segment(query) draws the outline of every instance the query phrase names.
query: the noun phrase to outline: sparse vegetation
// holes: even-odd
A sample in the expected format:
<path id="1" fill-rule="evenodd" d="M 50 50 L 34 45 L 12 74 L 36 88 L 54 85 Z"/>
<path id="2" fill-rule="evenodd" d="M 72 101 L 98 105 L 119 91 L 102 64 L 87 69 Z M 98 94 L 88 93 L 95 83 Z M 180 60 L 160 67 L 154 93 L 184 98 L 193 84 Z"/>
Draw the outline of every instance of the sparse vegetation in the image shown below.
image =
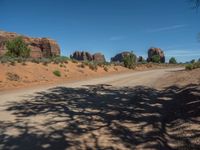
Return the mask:
<path id="1" fill-rule="evenodd" d="M 132 51 L 128 56 L 124 57 L 123 62 L 124 62 L 124 66 L 127 68 L 132 69 L 134 69 L 136 64 L 136 60 L 137 58 L 135 54 L 134 55 Z"/>
<path id="2" fill-rule="evenodd" d="M 8 50 L 9 51 L 5 54 L 8 56 L 15 57 L 21 57 L 26 58 L 30 56 L 30 50 L 27 46 L 25 42 L 23 41 L 22 37 L 18 37 L 12 40 L 7 41 L 6 43 L 6 47 Z"/>
<path id="3" fill-rule="evenodd" d="M 59 70 L 55 70 L 54 72 L 53 70 L 53 74 L 58 77 L 61 77 L 61 72 Z"/>
<path id="4" fill-rule="evenodd" d="M 18 75 L 14 73 L 9 72 L 5 75 L 7 75 L 7 79 L 11 81 L 19 81 L 20 79 L 19 75 Z"/>
<path id="5" fill-rule="evenodd" d="M 53 57 L 52 60 L 55 64 L 64 63 L 66 63 L 67 64 L 70 59 L 68 57 L 64 56 L 59 56 L 61 57 Z"/>
<path id="6" fill-rule="evenodd" d="M 82 64 L 78 65 L 78 67 L 83 68 L 85 68 L 85 64 L 84 63 L 80 63 Z"/>
<path id="7" fill-rule="evenodd" d="M 156 63 L 160 63 L 160 56 L 159 55 L 155 55 L 153 56 L 152 57 L 152 62 Z"/>
<path id="8" fill-rule="evenodd" d="M 108 67 L 104 66 L 104 69 L 107 73 L 108 71 Z"/>
<path id="9" fill-rule="evenodd" d="M 73 59 L 72 58 L 72 63 L 76 63 L 77 65 L 78 61 L 74 59 Z"/>
<path id="10" fill-rule="evenodd" d="M 177 62 L 175 58 L 176 57 L 171 57 L 169 61 L 170 64 L 177 64 Z"/>
<path id="11" fill-rule="evenodd" d="M 196 62 L 194 63 L 190 64 L 192 63 L 186 65 L 185 68 L 186 70 L 190 70 L 200 68 L 200 62 Z"/>
<path id="12" fill-rule="evenodd" d="M 97 64 L 93 62 L 89 63 L 89 68 L 92 70 L 96 71 L 98 68 Z"/>

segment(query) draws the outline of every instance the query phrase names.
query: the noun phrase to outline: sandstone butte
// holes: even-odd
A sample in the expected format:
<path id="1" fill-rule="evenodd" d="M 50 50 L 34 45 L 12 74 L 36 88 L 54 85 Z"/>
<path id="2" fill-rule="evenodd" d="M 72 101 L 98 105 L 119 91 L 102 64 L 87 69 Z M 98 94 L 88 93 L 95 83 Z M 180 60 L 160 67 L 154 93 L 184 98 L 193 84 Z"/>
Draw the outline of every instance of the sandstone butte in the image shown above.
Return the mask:
<path id="1" fill-rule="evenodd" d="M 20 36 L 27 45 L 31 50 L 30 55 L 30 57 L 35 58 L 41 58 L 45 57 L 59 56 L 60 54 L 60 48 L 58 44 L 54 40 L 47 38 L 34 38 L 26 36 L 11 32 L 8 32 L 0 31 L 0 56 L 3 56 L 7 51 L 6 45 L 6 41 L 11 40 L 15 38 Z"/>

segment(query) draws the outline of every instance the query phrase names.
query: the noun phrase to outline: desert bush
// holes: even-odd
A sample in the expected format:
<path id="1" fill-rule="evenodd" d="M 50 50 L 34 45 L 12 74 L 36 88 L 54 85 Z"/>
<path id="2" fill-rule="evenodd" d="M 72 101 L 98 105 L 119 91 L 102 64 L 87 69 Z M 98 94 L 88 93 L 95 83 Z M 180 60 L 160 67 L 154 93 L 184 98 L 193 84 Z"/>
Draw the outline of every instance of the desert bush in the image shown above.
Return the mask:
<path id="1" fill-rule="evenodd" d="M 90 62 L 89 61 L 86 61 L 82 62 L 85 66 L 89 66 Z"/>
<path id="2" fill-rule="evenodd" d="M 200 68 L 200 62 L 197 62 L 193 64 L 193 69 L 195 69 Z"/>
<path id="3" fill-rule="evenodd" d="M 98 68 L 97 64 L 92 62 L 90 63 L 89 64 L 89 68 L 92 70 L 96 71 Z"/>
<path id="4" fill-rule="evenodd" d="M 135 68 L 135 66 L 137 58 L 135 54 L 134 55 L 132 51 L 130 54 L 123 58 L 125 59 L 123 59 L 124 65 L 125 67 L 131 69 Z"/>
<path id="5" fill-rule="evenodd" d="M 40 59 L 34 58 L 30 60 L 32 61 L 30 62 L 38 64 L 42 61 Z"/>
<path id="6" fill-rule="evenodd" d="M 104 69 L 107 73 L 108 71 L 108 67 L 104 66 Z"/>
<path id="7" fill-rule="evenodd" d="M 78 66 L 78 67 L 83 68 L 85 68 L 85 64 L 83 62 L 79 65 Z"/>
<path id="8" fill-rule="evenodd" d="M 152 58 L 152 62 L 156 63 L 160 63 L 160 56 L 158 55 L 153 55 Z"/>
<path id="9" fill-rule="evenodd" d="M 53 74 L 58 77 L 61 77 L 61 72 L 59 70 L 55 70 L 54 72 L 53 70 Z"/>
<path id="10" fill-rule="evenodd" d="M 67 64 L 70 59 L 69 58 L 64 56 L 59 56 L 61 57 L 53 57 L 52 60 L 55 64 L 64 63 L 66 63 Z"/>
<path id="11" fill-rule="evenodd" d="M 40 62 L 42 62 L 42 64 L 46 66 L 50 63 L 51 63 L 51 59 L 47 58 L 42 58 L 41 57 Z"/>
<path id="12" fill-rule="evenodd" d="M 16 64 L 15 60 L 14 59 L 10 61 L 10 65 L 15 66 Z"/>
<path id="13" fill-rule="evenodd" d="M 7 41 L 6 43 L 6 47 L 8 50 L 9 51 L 5 54 L 8 56 L 17 57 L 29 57 L 30 55 L 30 50 L 27 46 L 25 42 L 23 41 L 22 37 L 18 37 L 12 40 Z"/>
<path id="14" fill-rule="evenodd" d="M 192 70 L 193 69 L 193 65 L 191 64 L 187 64 L 185 67 L 186 70 Z"/>
<path id="15" fill-rule="evenodd" d="M 78 61 L 74 59 L 72 59 L 72 63 L 78 63 Z"/>
<path id="16" fill-rule="evenodd" d="M 16 57 L 16 61 L 19 63 L 23 63 L 21 62 L 25 61 L 24 58 L 20 57 L 18 57 L 17 59 Z"/>
<path id="17" fill-rule="evenodd" d="M 172 64 L 177 64 L 177 62 L 175 58 L 176 57 L 172 57 L 169 59 L 169 63 Z"/>
<path id="18" fill-rule="evenodd" d="M 190 70 L 200 68 L 200 62 L 196 62 L 194 63 L 190 64 L 192 63 L 186 65 L 185 68 L 186 70 Z"/>
<path id="19" fill-rule="evenodd" d="M 19 81 L 20 80 L 20 76 L 14 73 L 7 72 L 9 73 L 5 74 L 7 75 L 7 79 L 11 81 Z"/>

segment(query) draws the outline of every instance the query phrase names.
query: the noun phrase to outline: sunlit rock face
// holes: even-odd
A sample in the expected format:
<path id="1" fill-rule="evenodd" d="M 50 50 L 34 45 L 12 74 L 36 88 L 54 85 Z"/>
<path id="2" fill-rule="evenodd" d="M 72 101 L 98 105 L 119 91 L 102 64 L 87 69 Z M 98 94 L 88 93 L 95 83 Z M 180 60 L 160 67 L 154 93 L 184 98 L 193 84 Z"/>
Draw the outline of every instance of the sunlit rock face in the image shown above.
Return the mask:
<path id="1" fill-rule="evenodd" d="M 159 55 L 160 57 L 160 61 L 161 63 L 165 63 L 165 58 L 164 51 L 159 48 L 155 48 L 153 47 L 149 49 L 148 52 L 148 56 L 147 61 L 150 62 L 152 61 L 152 57 L 155 55 Z"/>
<path id="2" fill-rule="evenodd" d="M 130 55 L 131 52 L 125 51 L 120 53 L 119 53 L 115 55 L 115 56 L 111 58 L 111 62 L 123 62 L 123 60 L 126 56 Z"/>
<path id="3" fill-rule="evenodd" d="M 60 54 L 60 48 L 58 44 L 54 40 L 47 38 L 34 38 L 26 36 L 11 32 L 8 32 L 0 31 L 0 56 L 4 55 L 7 51 L 6 45 L 6 41 L 11 40 L 15 38 L 20 36 L 30 49 L 31 50 L 30 55 L 30 57 L 35 58 L 50 57 L 55 56 L 59 56 Z"/>

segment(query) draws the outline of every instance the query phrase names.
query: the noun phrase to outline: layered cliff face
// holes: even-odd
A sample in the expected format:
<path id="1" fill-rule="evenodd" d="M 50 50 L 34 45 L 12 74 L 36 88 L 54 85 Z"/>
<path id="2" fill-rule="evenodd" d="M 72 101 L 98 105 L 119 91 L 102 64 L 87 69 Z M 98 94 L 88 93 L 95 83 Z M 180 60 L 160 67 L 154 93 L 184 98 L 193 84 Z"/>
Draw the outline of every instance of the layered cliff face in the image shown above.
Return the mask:
<path id="1" fill-rule="evenodd" d="M 7 51 L 6 45 L 6 41 L 11 40 L 17 37 L 21 36 L 23 40 L 31 50 L 30 55 L 30 57 L 35 58 L 41 58 L 46 57 L 59 56 L 60 54 L 60 48 L 58 44 L 53 40 L 48 38 L 33 38 L 26 36 L 25 36 L 10 32 L 2 32 L 1 30 L 0 35 L 0 56 L 4 55 Z"/>

